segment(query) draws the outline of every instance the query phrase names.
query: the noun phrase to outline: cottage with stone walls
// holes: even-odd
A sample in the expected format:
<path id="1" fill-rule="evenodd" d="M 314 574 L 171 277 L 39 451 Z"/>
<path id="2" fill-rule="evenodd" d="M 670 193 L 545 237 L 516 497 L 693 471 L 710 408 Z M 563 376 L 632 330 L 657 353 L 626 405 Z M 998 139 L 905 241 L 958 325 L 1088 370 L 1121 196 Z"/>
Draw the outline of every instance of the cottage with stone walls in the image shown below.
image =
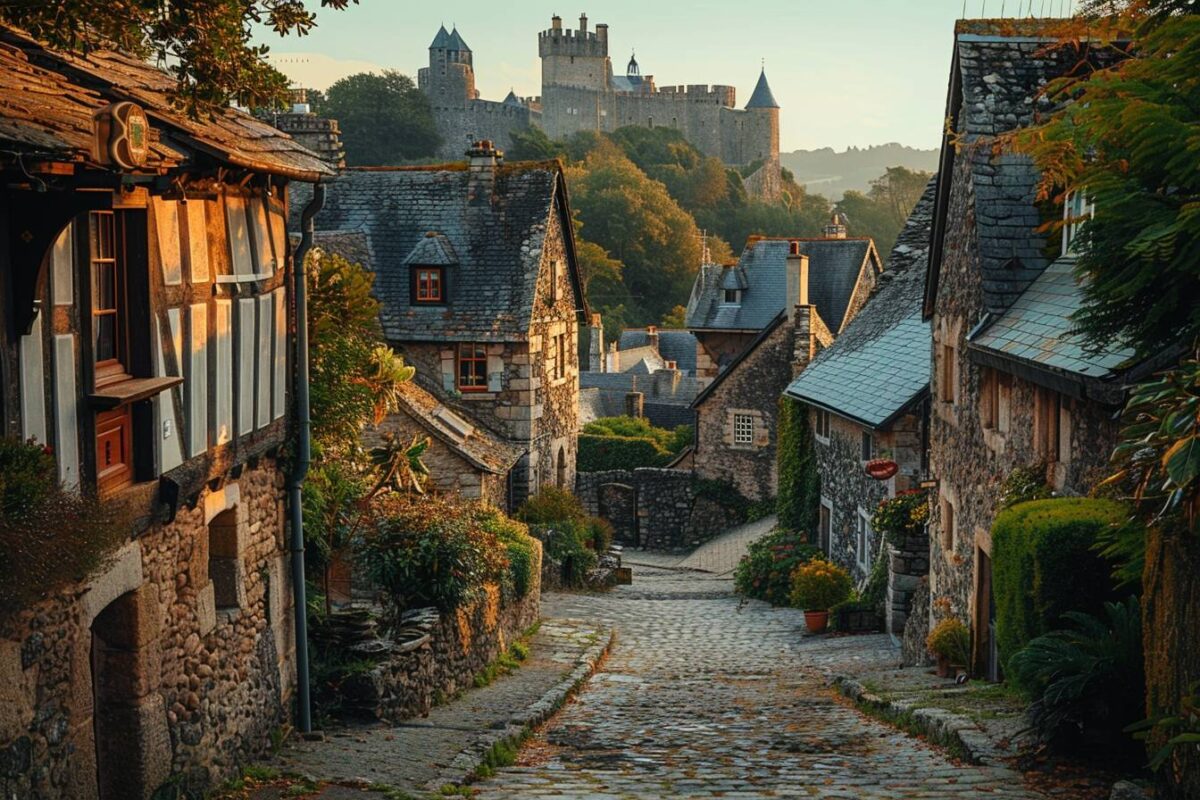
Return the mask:
<path id="1" fill-rule="evenodd" d="M 366 267 L 375 273 L 374 290 L 381 304 L 381 323 L 386 340 L 415 368 L 418 385 L 483 436 L 494 436 L 521 453 L 518 462 L 505 474 L 507 506 L 513 509 L 542 486 L 574 486 L 579 414 L 578 320 L 585 311 L 563 169 L 558 162 L 503 163 L 503 154 L 485 140 L 469 151 L 470 164 L 349 169 L 329 186 L 326 208 L 317 220 L 319 245 L 352 232 L 366 236 Z M 305 203 L 297 192 L 294 205 Z"/>
<path id="2" fill-rule="evenodd" d="M 125 538 L 94 573 L 73 584 L 71 576 L 27 608 L 5 608 L 0 623 L 0 791 L 4 797 L 146 800 L 165 785 L 197 794 L 270 746 L 270 732 L 288 722 L 295 684 L 293 589 L 285 531 L 283 446 L 288 442 L 294 337 L 293 260 L 285 230 L 289 181 L 319 181 L 333 174 L 323 161 L 268 125 L 231 109 L 197 121 L 173 106 L 174 77 L 129 56 L 99 49 L 83 57 L 52 51 L 20 31 L 0 27 L 0 71 L 11 79 L 0 104 L 5 265 L 0 290 L 0 426 L 4 436 L 51 446 L 61 483 L 134 520 Z M 62 529 L 60 547 L 84 546 Z"/>
<path id="3" fill-rule="evenodd" d="M 807 406 L 821 481 L 820 511 L 814 539 L 833 561 L 848 569 L 858 581 L 865 581 L 879 557 L 890 561 L 886 619 L 889 632 L 902 633 L 917 582 L 927 574 L 928 544 L 925 537 L 886 548 L 871 526 L 871 517 L 880 502 L 900 492 L 918 490 L 926 471 L 930 333 L 921 313 L 935 185 L 931 180 L 898 238 L 874 294 L 831 346 L 821 352 L 786 390 L 786 396 Z M 864 467 L 875 458 L 895 462 L 897 473 L 882 481 L 868 475 Z"/>
<path id="4" fill-rule="evenodd" d="M 691 405 L 701 387 L 695 376 L 696 338 L 686 330 L 660 330 L 654 326 L 641 329 L 626 329 L 606 352 L 604 345 L 603 330 L 599 314 L 593 314 L 589 328 L 589 367 L 580 373 L 581 425 L 599 418 L 625 415 L 646 418 L 652 425 L 671 430 L 681 425 L 695 426 L 695 418 Z"/>
<path id="5" fill-rule="evenodd" d="M 865 303 L 882 268 L 872 240 L 845 238 L 845 226 L 835 219 L 822 239 L 750 239 L 737 265 L 702 267 L 687 307 L 687 326 L 697 338 L 696 374 L 705 386 L 692 405 L 697 415 L 696 441 L 691 459 L 699 477 L 731 482 L 749 498 L 757 500 L 773 497 L 777 490 L 776 448 L 778 403 L 785 389 L 822 347 L 828 346 Z"/>
<path id="6" fill-rule="evenodd" d="M 1027 157 L 994 149 L 995 136 L 1032 123 L 1035 112 L 1048 110 L 1039 88 L 1078 65 L 1082 54 L 1045 48 L 1054 38 L 1039 22 L 1003 20 L 1003 28 L 987 21 L 960 22 L 956 30 L 947 118 L 951 122 L 943 147 L 923 311 L 932 331 L 930 469 L 937 488 L 931 499 L 929 587 L 935 610 L 940 603 L 972 626 L 975 669 L 993 678 L 998 674 L 991 589 L 991 529 L 1003 480 L 1017 468 L 1044 466 L 1044 478 L 1059 494 L 1084 494 L 1103 473 L 1116 437 L 1124 383 L 1135 376 L 1124 370 L 1129 352 L 1089 353 L 1072 333 L 1071 315 L 1080 307 L 1081 291 L 1074 277 L 1070 245 L 1073 226 L 1064 229 L 1062 243 L 1048 241 L 1036 202 L 1039 174 Z M 929 625 L 929 620 L 912 619 L 909 625 Z M 1084 210 L 1081 203 L 1068 218 Z"/>

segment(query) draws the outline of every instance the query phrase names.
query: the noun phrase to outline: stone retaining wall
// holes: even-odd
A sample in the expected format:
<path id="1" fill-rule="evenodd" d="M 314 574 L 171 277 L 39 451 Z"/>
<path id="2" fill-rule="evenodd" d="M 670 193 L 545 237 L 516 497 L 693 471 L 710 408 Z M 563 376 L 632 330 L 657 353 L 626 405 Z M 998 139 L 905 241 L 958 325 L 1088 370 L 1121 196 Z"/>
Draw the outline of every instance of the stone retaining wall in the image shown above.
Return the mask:
<path id="1" fill-rule="evenodd" d="M 615 470 L 577 474 L 576 494 L 590 514 L 602 517 L 613 525 L 617 542 L 623 545 L 663 551 L 684 551 L 693 549 L 744 521 L 742 515 L 703 495 L 695 474 L 691 471 L 640 467 L 635 470 Z"/>
<path id="2" fill-rule="evenodd" d="M 914 595 L 922 581 L 929 574 L 929 537 L 927 532 L 921 535 L 908 537 L 888 548 L 889 570 L 885 612 L 886 616 L 887 632 L 897 636 L 902 635 L 912 610 Z"/>
<path id="3" fill-rule="evenodd" d="M 502 605 L 499 586 L 488 584 L 480 598 L 451 612 L 437 614 L 429 630 L 429 640 L 418 649 L 390 656 L 369 671 L 347 676 L 340 684 L 344 710 L 355 715 L 395 721 L 426 714 L 440 698 L 447 698 L 473 685 L 473 679 L 539 619 L 540 609 L 541 546 L 536 548 L 531 573 L 531 586 L 525 597 Z"/>

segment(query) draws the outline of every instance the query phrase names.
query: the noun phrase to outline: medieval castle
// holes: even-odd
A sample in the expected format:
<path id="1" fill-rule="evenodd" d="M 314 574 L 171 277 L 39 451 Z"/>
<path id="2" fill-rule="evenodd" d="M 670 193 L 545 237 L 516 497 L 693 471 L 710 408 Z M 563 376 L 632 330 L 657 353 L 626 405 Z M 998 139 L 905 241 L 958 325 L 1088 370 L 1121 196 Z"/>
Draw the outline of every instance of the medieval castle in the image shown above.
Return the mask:
<path id="1" fill-rule="evenodd" d="M 457 159 L 472 141 L 488 138 L 507 148 L 513 133 L 537 125 L 554 139 L 585 130 L 608 132 L 630 125 L 677 128 L 697 149 L 731 166 L 762 165 L 746 179 L 747 191 L 760 196 L 775 196 L 779 190 L 779 109 L 763 72 L 745 109 L 737 109 L 735 87 L 722 85 L 656 86 L 652 75 L 642 75 L 636 59 L 631 57 L 624 76 L 614 75 L 609 54 L 608 25 L 600 24 L 590 32 L 586 14 L 580 17 L 578 30 L 563 29 L 561 16 L 552 17 L 551 28 L 538 34 L 539 52 L 542 64 L 542 96 L 521 99 L 512 92 L 502 102 L 481 100 L 475 86 L 473 54 L 456 28 L 448 33 L 442 26 L 429 48 L 429 66 L 418 71 L 418 86 L 428 95 L 443 142 L 441 156 Z"/>

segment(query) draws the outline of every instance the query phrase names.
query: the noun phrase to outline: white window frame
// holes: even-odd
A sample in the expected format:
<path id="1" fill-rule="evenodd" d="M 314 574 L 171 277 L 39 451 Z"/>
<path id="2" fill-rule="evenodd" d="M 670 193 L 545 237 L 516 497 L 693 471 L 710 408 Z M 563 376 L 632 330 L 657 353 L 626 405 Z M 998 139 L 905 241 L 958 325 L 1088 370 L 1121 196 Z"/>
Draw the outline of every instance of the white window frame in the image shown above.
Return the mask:
<path id="1" fill-rule="evenodd" d="M 829 444 L 831 431 L 831 420 L 829 411 L 819 408 L 814 408 L 813 431 L 815 438 L 822 443 Z M 824 433 L 821 432 L 824 427 Z"/>
<path id="2" fill-rule="evenodd" d="M 855 534 L 855 541 L 856 559 L 858 566 L 864 570 L 869 571 L 871 566 L 870 559 L 870 540 L 873 533 L 870 526 L 870 516 L 864 508 L 860 506 L 857 511 Z"/>
<path id="3" fill-rule="evenodd" d="M 818 516 L 818 544 L 825 553 L 829 555 L 834 547 L 832 542 L 834 510 L 833 501 L 821 495 L 820 500 L 820 509 L 826 512 L 825 517 L 828 523 L 828 532 L 821 530 L 821 515 Z"/>
<path id="4" fill-rule="evenodd" d="M 734 412 L 733 417 L 733 435 L 732 440 L 734 445 L 753 445 L 754 441 L 755 425 L 754 416 L 747 414 Z"/>
<path id="5" fill-rule="evenodd" d="M 1095 203 L 1082 191 L 1073 191 L 1068 194 L 1064 202 L 1064 209 L 1063 213 L 1064 225 L 1063 229 L 1061 255 L 1065 256 L 1074 252 L 1073 246 L 1077 235 L 1083 223 L 1095 216 Z"/>
<path id="6" fill-rule="evenodd" d="M 741 290 L 735 289 L 722 289 L 721 304 L 722 305 L 732 306 L 741 304 Z M 728 292 L 733 292 L 734 299 L 731 301 L 728 297 Z"/>

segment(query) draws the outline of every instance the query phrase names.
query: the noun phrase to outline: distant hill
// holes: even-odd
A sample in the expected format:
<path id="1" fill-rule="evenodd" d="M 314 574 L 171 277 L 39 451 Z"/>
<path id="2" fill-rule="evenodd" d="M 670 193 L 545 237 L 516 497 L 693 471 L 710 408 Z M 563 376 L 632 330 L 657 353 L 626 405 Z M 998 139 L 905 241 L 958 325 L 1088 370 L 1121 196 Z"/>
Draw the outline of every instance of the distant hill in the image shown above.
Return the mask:
<path id="1" fill-rule="evenodd" d="M 939 153 L 937 149 L 921 150 L 894 143 L 889 143 L 862 149 L 852 147 L 840 153 L 828 148 L 813 150 L 800 150 L 780 154 L 782 165 L 794 173 L 797 182 L 805 186 L 810 192 L 822 195 L 834 201 L 839 200 L 846 190 L 868 191 L 871 180 L 883 174 L 888 167 L 903 166 L 914 170 L 935 171 Z"/>

